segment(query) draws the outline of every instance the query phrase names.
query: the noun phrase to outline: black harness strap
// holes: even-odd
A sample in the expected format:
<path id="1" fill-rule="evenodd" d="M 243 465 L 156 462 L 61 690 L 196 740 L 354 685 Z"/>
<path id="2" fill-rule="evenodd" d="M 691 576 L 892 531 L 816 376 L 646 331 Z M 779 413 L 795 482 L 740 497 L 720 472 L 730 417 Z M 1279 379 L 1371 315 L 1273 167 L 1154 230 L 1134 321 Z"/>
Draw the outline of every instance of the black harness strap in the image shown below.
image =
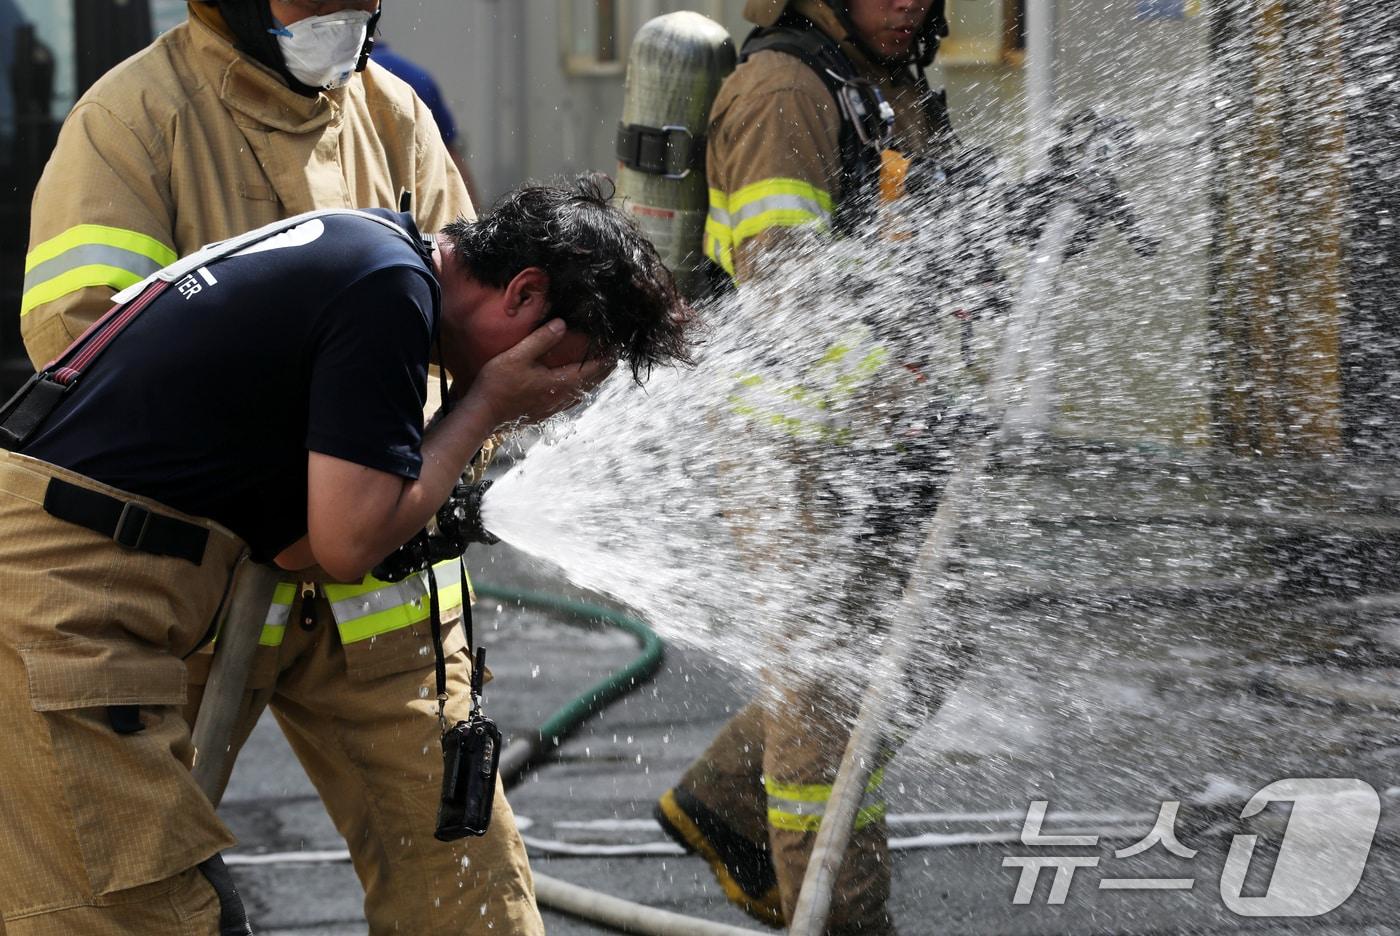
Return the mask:
<path id="1" fill-rule="evenodd" d="M 657 128 L 644 125 L 621 123 L 618 129 L 616 140 L 616 156 L 622 164 L 634 170 L 671 179 L 683 179 L 693 171 L 703 175 L 705 164 L 706 138 L 703 134 L 696 134 L 686 127 L 674 125 Z"/>
<path id="2" fill-rule="evenodd" d="M 167 288 L 170 283 L 155 279 L 135 299 L 112 308 L 91 326 L 57 358 L 31 377 L 15 395 L 0 408 L 0 447 L 13 450 L 22 447 L 34 434 L 77 382 L 81 375 L 134 318 Z"/>
<path id="3" fill-rule="evenodd" d="M 429 589 L 430 608 L 429 621 L 435 660 L 435 683 L 438 705 L 438 715 L 441 729 L 446 733 L 447 727 L 445 708 L 448 699 L 445 655 L 443 650 L 440 602 L 434 569 L 430 564 L 426 571 Z M 483 674 L 485 663 L 485 648 L 474 648 L 473 615 L 467 584 L 469 580 L 464 560 L 458 559 L 462 588 L 462 623 L 469 655 L 472 659 L 470 690 L 473 711 L 479 710 L 479 698 L 483 683 Z"/>
<path id="4" fill-rule="evenodd" d="M 832 226 L 839 233 L 849 233 L 870 216 L 876 201 L 881 160 L 880 151 L 890 135 L 881 113 L 882 96 L 872 83 L 860 76 L 852 62 L 837 42 L 808 21 L 797 22 L 790 19 L 770 27 L 754 29 L 744 43 L 738 56 L 741 63 L 760 51 L 777 51 L 799 58 L 823 81 L 842 115 L 839 143 L 841 154 L 843 185 Z M 849 100 L 853 91 L 858 97 L 858 101 Z"/>
<path id="5" fill-rule="evenodd" d="M 50 515 L 109 537 L 122 547 L 155 555 L 179 558 L 200 566 L 209 538 L 209 530 L 205 527 L 152 511 L 140 504 L 54 478 L 48 482 L 43 507 Z"/>

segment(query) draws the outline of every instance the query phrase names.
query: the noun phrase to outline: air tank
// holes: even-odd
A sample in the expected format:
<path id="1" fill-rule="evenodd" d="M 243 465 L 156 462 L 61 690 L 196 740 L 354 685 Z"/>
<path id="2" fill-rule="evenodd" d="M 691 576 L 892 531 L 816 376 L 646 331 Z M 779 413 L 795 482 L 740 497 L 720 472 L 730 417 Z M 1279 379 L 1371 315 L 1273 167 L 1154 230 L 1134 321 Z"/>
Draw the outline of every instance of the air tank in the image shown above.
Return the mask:
<path id="1" fill-rule="evenodd" d="M 704 166 L 705 137 L 711 105 L 722 81 L 735 68 L 735 47 L 725 27 L 696 12 L 680 11 L 657 17 L 644 24 L 633 40 L 628 62 L 623 112 L 618 134 L 618 193 L 624 197 L 624 207 L 655 245 L 685 295 L 695 296 L 704 288 L 705 276 L 702 270 L 704 225 L 708 210 L 708 194 Z"/>

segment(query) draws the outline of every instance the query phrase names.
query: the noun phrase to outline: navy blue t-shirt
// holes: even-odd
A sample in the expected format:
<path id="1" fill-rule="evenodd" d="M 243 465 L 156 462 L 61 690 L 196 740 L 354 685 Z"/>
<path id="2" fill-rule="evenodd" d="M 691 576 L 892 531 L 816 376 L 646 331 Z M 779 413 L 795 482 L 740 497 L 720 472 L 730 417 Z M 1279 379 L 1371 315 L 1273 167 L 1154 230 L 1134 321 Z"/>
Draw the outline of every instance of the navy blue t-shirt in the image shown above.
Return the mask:
<path id="1" fill-rule="evenodd" d="M 266 559 L 297 540 L 307 531 L 307 451 L 315 451 L 409 478 L 419 476 L 428 358 L 438 328 L 439 288 L 409 215 L 375 210 L 410 233 L 413 243 L 372 221 L 344 214 L 313 219 L 237 255 L 215 261 L 166 288 L 97 359 L 23 453 L 229 527 Z"/>

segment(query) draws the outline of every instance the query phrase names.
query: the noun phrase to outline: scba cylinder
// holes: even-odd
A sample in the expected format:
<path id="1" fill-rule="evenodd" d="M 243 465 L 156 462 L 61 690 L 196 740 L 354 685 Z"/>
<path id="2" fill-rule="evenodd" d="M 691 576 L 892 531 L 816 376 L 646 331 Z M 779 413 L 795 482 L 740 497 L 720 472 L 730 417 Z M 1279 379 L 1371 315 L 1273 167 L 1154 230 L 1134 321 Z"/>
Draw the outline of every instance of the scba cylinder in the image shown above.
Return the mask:
<path id="1" fill-rule="evenodd" d="M 704 160 L 708 114 L 721 82 L 734 69 L 736 53 L 726 28 L 699 13 L 681 11 L 648 20 L 633 40 L 628 62 L 623 113 L 617 136 L 618 190 L 626 209 L 653 243 L 685 294 L 694 297 L 704 288 L 703 239 L 708 200 Z"/>

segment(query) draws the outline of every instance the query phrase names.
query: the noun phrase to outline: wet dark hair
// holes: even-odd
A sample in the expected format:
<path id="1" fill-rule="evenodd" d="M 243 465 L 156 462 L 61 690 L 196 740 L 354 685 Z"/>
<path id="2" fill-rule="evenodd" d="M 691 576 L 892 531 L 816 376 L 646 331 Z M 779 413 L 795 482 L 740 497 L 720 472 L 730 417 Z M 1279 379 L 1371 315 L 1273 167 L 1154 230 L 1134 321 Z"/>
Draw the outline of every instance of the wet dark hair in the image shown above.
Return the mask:
<path id="1" fill-rule="evenodd" d="M 473 278 L 486 285 L 502 289 L 522 270 L 537 266 L 549 276 L 547 316 L 562 318 L 571 329 L 590 336 L 589 356 L 613 357 L 626 361 L 639 384 L 658 364 L 690 363 L 688 334 L 693 315 L 653 245 L 630 219 L 612 203 L 614 193 L 607 177 L 581 176 L 566 185 L 529 184 L 509 192 L 474 222 L 460 219 L 442 229 L 453 244 L 455 257 Z"/>

